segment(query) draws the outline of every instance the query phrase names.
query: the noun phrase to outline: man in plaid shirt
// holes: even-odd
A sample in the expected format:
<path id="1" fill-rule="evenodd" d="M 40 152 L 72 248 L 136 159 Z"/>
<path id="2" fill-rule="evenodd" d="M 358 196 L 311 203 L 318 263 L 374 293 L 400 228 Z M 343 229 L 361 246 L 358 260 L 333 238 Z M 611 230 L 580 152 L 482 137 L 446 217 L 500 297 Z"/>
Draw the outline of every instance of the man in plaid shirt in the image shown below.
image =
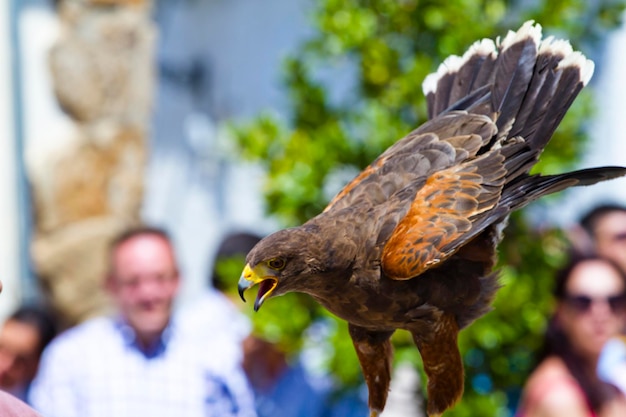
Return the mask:
<path id="1" fill-rule="evenodd" d="M 112 316 L 91 319 L 57 337 L 44 352 L 39 373 L 32 385 L 30 399 L 35 409 L 47 417 L 127 417 L 150 416 L 229 417 L 255 417 L 253 398 L 235 356 L 221 357 L 211 352 L 221 352 L 220 343 L 230 343 L 217 334 L 214 340 L 192 337 L 173 319 L 172 306 L 180 281 L 174 250 L 167 233 L 154 227 L 129 230 L 113 242 L 110 254 L 110 270 L 105 284 L 117 306 L 119 312 Z"/>

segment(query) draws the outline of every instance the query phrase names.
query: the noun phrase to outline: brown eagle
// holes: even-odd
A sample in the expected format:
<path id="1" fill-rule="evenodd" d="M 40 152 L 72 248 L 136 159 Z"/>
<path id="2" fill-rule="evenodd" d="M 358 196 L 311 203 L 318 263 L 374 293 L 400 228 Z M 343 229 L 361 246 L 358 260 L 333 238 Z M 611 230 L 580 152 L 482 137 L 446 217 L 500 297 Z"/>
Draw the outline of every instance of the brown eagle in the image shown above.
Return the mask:
<path id="1" fill-rule="evenodd" d="M 249 254 L 239 285 L 240 295 L 252 285 L 260 285 L 254 308 L 258 309 L 267 298 L 295 291 L 308 294 L 330 311 L 349 323 L 349 330 L 369 391 L 370 417 L 378 416 L 385 406 L 390 381 L 392 352 L 390 337 L 397 328 L 410 331 L 422 357 L 428 380 L 428 415 L 437 417 L 461 398 L 464 384 L 463 367 L 457 344 L 457 332 L 488 311 L 498 286 L 497 274 L 492 271 L 496 261 L 496 248 L 502 237 L 501 232 L 510 213 L 547 194 L 572 186 L 587 185 L 625 175 L 625 167 L 603 167 L 553 175 L 532 175 L 528 174 L 579 91 L 591 79 L 594 65 L 565 41 L 541 37 L 541 26 L 531 21 L 501 39 L 476 41 L 462 57 L 451 56 L 422 83 L 428 104 L 429 120 L 390 147 L 337 194 L 323 212 L 299 227 L 278 231 L 259 242 Z"/>

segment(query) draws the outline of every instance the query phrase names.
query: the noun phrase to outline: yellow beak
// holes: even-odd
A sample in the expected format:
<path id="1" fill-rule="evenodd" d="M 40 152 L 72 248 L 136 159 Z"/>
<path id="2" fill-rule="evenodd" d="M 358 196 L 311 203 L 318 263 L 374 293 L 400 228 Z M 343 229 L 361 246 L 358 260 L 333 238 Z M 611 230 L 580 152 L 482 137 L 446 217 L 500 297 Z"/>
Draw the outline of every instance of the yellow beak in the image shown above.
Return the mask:
<path id="1" fill-rule="evenodd" d="M 244 292 L 255 285 L 260 283 L 260 286 L 254 306 L 254 310 L 257 312 L 267 297 L 271 294 L 279 283 L 272 270 L 262 263 L 253 268 L 248 264 L 245 266 L 238 283 L 238 291 L 241 298 L 245 303 Z"/>

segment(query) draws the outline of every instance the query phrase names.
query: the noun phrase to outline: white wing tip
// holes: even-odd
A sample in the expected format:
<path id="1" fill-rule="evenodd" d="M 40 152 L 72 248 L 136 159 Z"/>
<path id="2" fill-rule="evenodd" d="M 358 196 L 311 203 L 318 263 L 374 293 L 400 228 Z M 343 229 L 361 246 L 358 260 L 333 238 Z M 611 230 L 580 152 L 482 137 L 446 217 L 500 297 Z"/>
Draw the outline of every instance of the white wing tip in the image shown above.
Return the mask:
<path id="1" fill-rule="evenodd" d="M 438 72 L 434 72 L 427 75 L 422 84 L 422 87 L 424 95 L 427 96 L 431 93 L 435 93 L 437 86 L 438 81 L 439 79 Z"/>
<path id="2" fill-rule="evenodd" d="M 558 68 L 573 66 L 580 68 L 581 78 L 583 85 L 587 85 L 594 72 L 594 62 L 588 59 L 580 52 L 574 51 L 569 41 L 555 38 L 551 36 L 542 40 L 542 26 L 532 20 L 528 20 L 515 32 L 510 30 L 502 41 L 499 36 L 495 41 L 487 38 L 474 42 L 462 57 L 454 55 L 445 59 L 435 72 L 428 75 L 424 80 L 422 87 L 425 95 L 436 92 L 438 82 L 444 76 L 458 71 L 468 60 L 477 55 L 483 56 L 498 55 L 497 48 L 504 50 L 521 41 L 531 38 L 537 46 L 539 53 L 561 54 L 564 58 L 558 63 Z"/>
<path id="3" fill-rule="evenodd" d="M 570 67 L 575 67 L 579 69 L 581 81 L 585 87 L 592 78 L 595 69 L 595 65 L 592 60 L 588 59 L 579 51 L 576 51 L 566 56 L 563 60 L 561 60 L 556 68 L 558 69 Z"/>
<path id="4" fill-rule="evenodd" d="M 501 42 L 499 37 L 497 40 L 497 44 L 502 47 L 503 50 L 518 42 L 528 38 L 535 40 L 535 44 L 539 45 L 541 41 L 542 35 L 542 26 L 538 23 L 536 23 L 532 20 L 528 20 L 515 32 L 510 30 Z"/>
<path id="5" fill-rule="evenodd" d="M 425 79 L 422 84 L 422 88 L 425 95 L 427 95 L 432 92 L 434 93 L 436 90 L 438 82 L 441 78 L 447 74 L 457 72 L 461 66 L 463 62 L 463 58 L 455 55 L 451 55 L 444 60 L 439 66 L 436 72 L 429 74 Z"/>
<path id="6" fill-rule="evenodd" d="M 424 94 L 427 95 L 436 91 L 437 85 L 440 79 L 447 74 L 451 74 L 456 72 L 470 59 L 474 56 L 480 55 L 481 56 L 496 55 L 496 47 L 494 41 L 486 38 L 475 42 L 469 47 L 462 57 L 455 55 L 447 57 L 434 73 L 429 74 L 424 80 L 422 86 Z"/>
<path id="7" fill-rule="evenodd" d="M 556 69 L 561 69 L 569 67 L 575 67 L 579 68 L 581 82 L 582 80 L 583 85 L 587 85 L 593 75 L 595 66 L 594 62 L 586 58 L 584 54 L 579 51 L 574 51 L 570 41 L 563 39 L 556 39 L 552 36 L 543 40 L 540 45 L 539 52 L 541 54 L 543 53 L 564 56 L 559 62 Z"/>

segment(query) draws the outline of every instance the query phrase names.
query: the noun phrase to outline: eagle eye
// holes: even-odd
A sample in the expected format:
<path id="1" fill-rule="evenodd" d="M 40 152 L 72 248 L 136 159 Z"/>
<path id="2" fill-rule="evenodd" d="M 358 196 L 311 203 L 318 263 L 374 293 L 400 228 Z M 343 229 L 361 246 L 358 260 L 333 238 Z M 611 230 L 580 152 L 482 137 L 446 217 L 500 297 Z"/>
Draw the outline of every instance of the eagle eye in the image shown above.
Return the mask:
<path id="1" fill-rule="evenodd" d="M 272 258 L 274 259 L 270 259 L 267 263 L 269 267 L 275 270 L 280 270 L 284 268 L 285 267 L 285 263 L 284 259 L 280 258 Z"/>

